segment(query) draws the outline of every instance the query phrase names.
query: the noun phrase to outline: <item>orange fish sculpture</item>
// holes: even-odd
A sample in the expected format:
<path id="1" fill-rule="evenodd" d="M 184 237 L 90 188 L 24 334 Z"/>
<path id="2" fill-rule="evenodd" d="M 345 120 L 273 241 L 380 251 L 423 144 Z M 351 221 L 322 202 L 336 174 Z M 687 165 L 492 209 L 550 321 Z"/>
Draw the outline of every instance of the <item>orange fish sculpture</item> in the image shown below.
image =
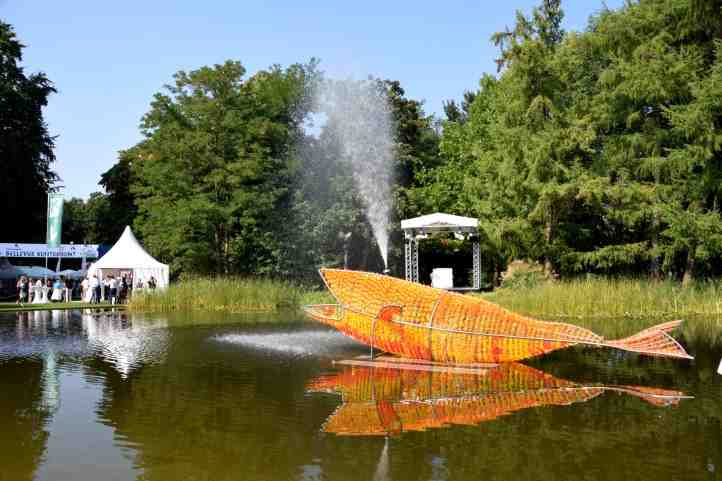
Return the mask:
<path id="1" fill-rule="evenodd" d="M 447 371 L 428 371 L 367 367 L 352 367 L 333 374 L 320 376 L 308 383 L 306 391 L 340 394 L 344 403 L 324 422 L 323 431 L 344 436 L 395 435 L 405 431 L 417 431 L 454 425 L 474 425 L 522 410 L 543 406 L 559 406 L 585 402 L 609 391 L 633 395 L 655 406 L 671 406 L 688 397 L 679 391 L 636 386 L 581 384 L 562 379 L 518 363 L 508 363 L 473 374 L 460 374 Z"/>
<path id="2" fill-rule="evenodd" d="M 574 345 L 584 345 L 615 348 L 648 355 L 688 359 L 693 359 L 668 333 L 680 325 L 681 321 L 672 321 L 651 327 L 624 339 L 608 340 L 584 328 L 566 323 L 542 321 L 514 313 L 481 298 L 458 294 L 387 276 L 374 273 L 334 269 L 321 269 L 320 273 L 326 285 L 339 304 L 308 305 L 303 308 L 311 318 L 334 327 L 343 333 L 375 349 L 407 358 L 449 364 L 497 363 L 515 361 L 537 356 Z"/>

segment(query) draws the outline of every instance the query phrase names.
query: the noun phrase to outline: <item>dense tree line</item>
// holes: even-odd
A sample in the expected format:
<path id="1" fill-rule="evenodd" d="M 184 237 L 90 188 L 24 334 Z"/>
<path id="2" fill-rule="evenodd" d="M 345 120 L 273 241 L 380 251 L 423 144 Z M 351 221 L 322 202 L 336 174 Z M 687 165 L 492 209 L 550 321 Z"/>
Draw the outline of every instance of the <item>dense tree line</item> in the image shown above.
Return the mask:
<path id="1" fill-rule="evenodd" d="M 499 273 L 512 258 L 540 261 L 551 278 L 586 273 L 635 274 L 691 280 L 721 274 L 722 246 L 721 192 L 722 170 L 722 9 L 718 0 L 638 0 L 615 10 L 604 8 L 591 18 L 583 32 L 564 32 L 561 0 L 544 0 L 527 15 L 518 11 L 513 24 L 490 39 L 499 47 L 498 74 L 481 77 L 478 88 L 464 94 L 461 102 L 447 101 L 443 121 L 425 114 L 421 103 L 407 97 L 399 81 L 371 79 L 389 100 L 396 125 L 394 205 L 392 226 L 405 217 L 440 211 L 479 217 L 487 263 Z M 341 265 L 346 249 L 351 267 L 379 270 L 381 261 L 348 168 L 342 163 L 332 118 L 311 134 L 306 122 L 317 110 L 308 93 L 324 77 L 316 61 L 284 67 L 274 66 L 250 76 L 237 60 L 176 74 L 171 85 L 156 95 L 141 125 L 145 140 L 120 153 L 118 163 L 101 177 L 105 193 L 69 202 L 66 232 L 77 240 L 112 242 L 127 223 L 133 225 L 151 251 L 172 265 L 172 271 L 311 276 L 319 265 Z M 47 149 L 36 155 L 48 189 L 54 178 L 47 166 L 52 157 L 52 139 L 45 135 Z M 401 275 L 402 242 L 397 228 L 392 232 L 391 267 Z M 458 242 L 435 242 L 434 249 L 459 254 Z M 46 96 L 53 87 L 42 76 Z"/>
<path id="2" fill-rule="evenodd" d="M 145 140 L 122 153 L 118 164 L 103 176 L 111 211 L 128 213 L 147 247 L 170 263 L 174 272 L 253 274 L 315 278 L 318 265 L 340 265 L 346 248 L 351 267 L 381 270 L 381 259 L 348 166 L 339 161 L 341 152 L 332 117 L 313 135 L 308 128 L 309 114 L 318 109 L 311 91 L 324 79 L 315 60 L 282 68 L 276 65 L 248 77 L 243 66 L 236 61 L 175 74 L 175 83 L 155 96 L 150 109 L 141 122 Z M 412 186 L 419 166 L 436 166 L 439 162 L 437 133 L 432 127 L 432 118 L 424 114 L 420 103 L 406 98 L 403 88 L 395 81 L 371 80 L 373 87 L 389 98 L 397 130 L 397 152 L 394 169 L 399 183 L 397 191 Z"/>
<path id="3" fill-rule="evenodd" d="M 518 12 L 514 26 L 493 37 L 500 50 L 498 77 L 484 76 L 479 87 L 462 107 L 449 105 L 440 148 L 445 164 L 424 175 L 424 183 L 411 194 L 419 212 L 440 209 L 479 216 L 487 238 L 503 259 L 526 258 L 542 260 L 549 275 L 589 272 L 671 275 L 688 281 L 700 275 L 719 275 L 722 252 L 722 226 L 720 215 L 722 81 L 721 34 L 722 14 L 719 1 L 645 0 L 628 3 L 618 11 L 605 9 L 591 19 L 585 33 L 564 33 L 560 27 L 563 14 L 559 0 L 546 0 L 527 17 Z"/>
<path id="4" fill-rule="evenodd" d="M 698 0 L 646 0 L 629 3 L 618 10 L 604 9 L 590 20 L 585 32 L 563 32 L 560 0 L 545 0 L 527 16 L 517 12 L 514 25 L 491 38 L 500 47 L 499 74 L 483 76 L 476 91 L 466 92 L 461 103 L 447 102 L 442 125 L 423 112 L 421 103 L 407 98 L 398 81 L 376 81 L 389 97 L 396 122 L 397 149 L 394 224 L 404 217 L 440 211 L 480 217 L 487 258 L 499 272 L 510 259 L 523 258 L 541 261 L 550 277 L 584 272 L 645 274 L 689 279 L 718 274 L 722 250 L 719 195 L 722 166 L 718 129 L 722 112 L 722 82 L 718 42 L 722 17 L 718 2 Z M 346 242 L 354 268 L 378 269 L 381 263 L 348 170 L 339 161 L 331 124 L 322 127 L 319 137 L 308 137 L 301 124 L 312 107 L 307 101 L 308 84 L 322 76 L 315 63 L 265 70 L 245 80 L 242 65 L 231 62 L 176 75 L 176 84 L 157 96 L 142 125 L 147 139 L 133 149 L 130 196 L 122 201 L 139 209 L 134 222 L 152 250 L 173 263 L 176 271 L 309 274 L 320 264 L 340 264 Z M 401 272 L 401 233 L 392 232 L 391 266 Z M 433 246 L 459 251 L 454 241 Z"/>

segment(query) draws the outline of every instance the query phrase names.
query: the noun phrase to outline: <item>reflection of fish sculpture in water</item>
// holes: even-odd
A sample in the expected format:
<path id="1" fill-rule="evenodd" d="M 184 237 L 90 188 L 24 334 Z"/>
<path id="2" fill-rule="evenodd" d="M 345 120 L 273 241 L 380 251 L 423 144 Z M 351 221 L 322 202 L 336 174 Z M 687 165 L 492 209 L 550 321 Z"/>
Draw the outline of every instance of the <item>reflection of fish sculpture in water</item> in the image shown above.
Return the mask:
<path id="1" fill-rule="evenodd" d="M 314 305 L 303 308 L 310 317 L 334 327 L 343 333 L 374 348 L 408 358 L 455 364 L 514 361 L 539 355 L 577 344 L 610 347 L 651 355 L 691 359 L 683 347 L 667 334 L 682 322 L 673 321 L 651 327 L 632 336 L 621 340 L 608 340 L 584 328 L 564 323 L 542 321 L 516 314 L 481 298 L 452 293 L 380 274 L 345 270 L 321 269 L 320 273 L 330 291 L 338 301 L 338 305 Z"/>
<path id="2" fill-rule="evenodd" d="M 657 406 L 675 405 L 686 396 L 678 391 L 632 386 L 609 386 L 583 385 L 558 378 L 518 363 L 508 363 L 474 374 L 458 374 L 447 371 L 429 371 L 365 367 L 350 367 L 336 374 L 322 376 L 310 382 L 306 391 L 317 392 L 341 393 L 343 403 L 329 418 L 324 425 L 323 431 L 340 435 L 380 435 L 397 434 L 403 431 L 417 431 L 457 424 L 473 425 L 524 409 L 549 405 L 566 405 L 591 400 L 606 391 L 625 392 Z"/>

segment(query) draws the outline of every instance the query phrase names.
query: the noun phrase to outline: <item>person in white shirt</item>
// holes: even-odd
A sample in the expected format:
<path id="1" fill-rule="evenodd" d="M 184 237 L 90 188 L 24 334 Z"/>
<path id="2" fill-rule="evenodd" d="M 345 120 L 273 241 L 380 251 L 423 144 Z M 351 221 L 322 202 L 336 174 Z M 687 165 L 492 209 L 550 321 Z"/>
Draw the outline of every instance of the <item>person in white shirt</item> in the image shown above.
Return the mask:
<path id="1" fill-rule="evenodd" d="M 53 302 L 58 302 L 62 300 L 64 285 L 60 279 L 56 279 L 53 283 L 51 289 L 49 290 L 50 296 L 50 300 Z"/>
<path id="2" fill-rule="evenodd" d="M 109 296 L 111 304 L 115 304 L 116 303 L 117 293 L 117 281 L 114 276 L 109 276 L 108 286 L 109 288 Z"/>
<path id="3" fill-rule="evenodd" d="M 98 280 L 96 275 L 94 275 L 90 281 L 91 298 L 90 303 L 98 303 L 100 295 L 100 283 Z"/>
<path id="4" fill-rule="evenodd" d="M 43 279 L 38 279 L 35 285 L 34 290 L 34 295 L 33 304 L 42 304 L 47 303 L 47 290 L 42 280 Z"/>
<path id="5" fill-rule="evenodd" d="M 85 302 L 90 302 L 91 298 L 91 293 L 89 289 L 90 283 L 88 279 L 89 278 L 84 278 L 81 283 L 81 299 Z"/>

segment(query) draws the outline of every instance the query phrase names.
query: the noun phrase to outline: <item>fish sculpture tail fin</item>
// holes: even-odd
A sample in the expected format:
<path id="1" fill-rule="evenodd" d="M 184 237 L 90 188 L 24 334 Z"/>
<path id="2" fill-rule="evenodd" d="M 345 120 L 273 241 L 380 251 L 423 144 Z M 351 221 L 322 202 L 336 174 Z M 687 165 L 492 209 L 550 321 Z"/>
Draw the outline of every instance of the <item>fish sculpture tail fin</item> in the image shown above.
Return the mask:
<path id="1" fill-rule="evenodd" d="M 680 391 L 657 388 L 626 385 L 620 386 L 605 386 L 605 390 L 615 391 L 631 395 L 639 398 L 650 404 L 661 407 L 666 406 L 677 405 L 680 400 L 693 398 Z"/>
<path id="2" fill-rule="evenodd" d="M 677 341 L 668 334 L 683 322 L 680 320 L 676 320 L 653 326 L 629 337 L 613 341 L 609 341 L 606 345 L 625 350 L 655 356 L 671 357 L 687 359 L 693 359 Z"/>

